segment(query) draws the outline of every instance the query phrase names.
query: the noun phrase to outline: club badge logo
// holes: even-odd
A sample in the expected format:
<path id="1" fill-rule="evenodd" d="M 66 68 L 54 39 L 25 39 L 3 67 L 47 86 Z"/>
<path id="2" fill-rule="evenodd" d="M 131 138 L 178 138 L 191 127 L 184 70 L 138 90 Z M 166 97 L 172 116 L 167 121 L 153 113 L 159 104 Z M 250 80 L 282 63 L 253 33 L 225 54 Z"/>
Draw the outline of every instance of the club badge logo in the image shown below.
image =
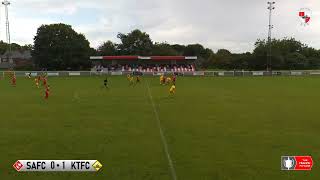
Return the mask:
<path id="1" fill-rule="evenodd" d="M 296 164 L 295 158 L 292 156 L 285 156 L 281 158 L 281 160 L 282 158 L 281 163 L 282 161 L 281 166 L 282 164 L 281 169 L 284 170 L 293 170 Z"/>
<path id="2" fill-rule="evenodd" d="M 14 163 L 13 166 L 16 170 L 16 171 L 20 171 L 20 170 L 23 166 L 21 162 L 20 164 L 20 161 L 18 161 Z"/>

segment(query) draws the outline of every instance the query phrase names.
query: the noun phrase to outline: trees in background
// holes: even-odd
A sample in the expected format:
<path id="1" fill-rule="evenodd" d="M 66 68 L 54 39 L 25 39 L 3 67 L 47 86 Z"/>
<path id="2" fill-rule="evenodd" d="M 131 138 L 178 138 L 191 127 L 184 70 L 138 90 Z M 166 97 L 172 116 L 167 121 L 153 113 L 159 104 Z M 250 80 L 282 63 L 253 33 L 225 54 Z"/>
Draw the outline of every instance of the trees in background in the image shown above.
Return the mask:
<path id="1" fill-rule="evenodd" d="M 34 47 L 32 52 L 32 56 L 35 63 L 38 68 L 46 68 L 50 70 L 59 70 L 68 69 L 77 70 L 86 68 L 90 67 L 90 62 L 89 57 L 92 52 L 92 50 L 89 45 L 89 41 L 85 37 L 85 36 L 74 31 L 70 25 L 62 24 L 52 24 L 48 25 L 43 25 L 38 28 L 36 36 L 34 38 Z"/>
<path id="2" fill-rule="evenodd" d="M 320 51 L 313 48 L 308 47 L 307 45 L 303 44 L 299 41 L 298 41 L 293 38 L 285 38 L 280 40 L 274 39 L 272 40 L 271 45 L 272 54 L 271 59 L 273 69 L 316 69 L 319 67 L 319 63 L 316 59 L 320 59 Z M 255 48 L 253 52 L 254 59 L 253 64 L 249 64 L 249 68 L 256 69 L 263 69 L 266 65 L 269 46 L 268 42 L 264 40 L 258 40 L 255 44 Z"/>
<path id="3" fill-rule="evenodd" d="M 135 30 L 127 34 L 118 33 L 118 37 L 121 43 L 118 44 L 108 41 L 102 44 L 97 51 L 99 55 L 174 55 L 195 56 L 199 57 L 196 63 L 198 67 L 205 69 L 218 69 L 233 70 L 237 69 L 250 70 L 265 70 L 267 65 L 267 61 L 269 49 L 269 45 L 267 41 L 258 39 L 254 45 L 254 49 L 252 53 L 249 52 L 237 54 L 233 53 L 226 49 L 219 49 L 215 54 L 211 49 L 207 48 L 200 44 L 193 44 L 185 45 L 175 44 L 171 45 L 166 42 L 157 42 L 153 43 L 149 35 L 146 33 L 139 30 Z M 282 39 L 274 39 L 271 41 L 272 57 L 271 55 L 272 68 L 273 70 L 280 69 L 286 70 L 293 69 L 316 69 L 320 68 L 320 51 L 313 48 L 311 48 L 292 38 L 286 38 Z"/>
<path id="4" fill-rule="evenodd" d="M 97 55 L 101 56 L 106 55 L 113 56 L 111 55 L 116 55 L 118 54 L 117 49 L 117 44 L 116 44 L 111 41 L 106 41 L 108 42 L 105 42 L 97 48 Z"/>
<path id="5" fill-rule="evenodd" d="M 198 58 L 197 62 L 196 60 L 196 65 L 199 67 L 206 68 L 210 67 L 210 63 L 209 58 L 214 54 L 212 50 L 208 48 L 204 48 L 201 44 L 189 44 L 191 45 L 187 45 L 184 49 L 183 55 L 186 56 L 197 56 Z"/>
<path id="6" fill-rule="evenodd" d="M 117 37 L 119 38 L 121 42 L 117 47 L 120 54 L 135 55 L 141 55 L 145 56 L 146 55 L 152 55 L 153 45 L 153 43 L 150 37 L 147 33 L 141 31 L 137 29 L 127 34 L 119 33 L 118 33 Z"/>
<path id="7" fill-rule="evenodd" d="M 29 44 L 21 46 L 20 45 L 15 43 L 11 43 L 11 50 L 14 51 L 18 50 L 19 51 L 29 50 L 31 51 L 33 47 L 33 46 Z M 1 40 L 0 43 L 0 55 L 2 55 L 7 51 L 9 50 L 9 44 L 8 44 L 5 42 Z"/>
<path id="8" fill-rule="evenodd" d="M 255 43 L 253 52 L 240 53 L 236 54 L 226 49 L 219 49 L 215 54 L 211 49 L 207 48 L 200 44 L 192 44 L 186 45 L 174 44 L 170 44 L 166 42 L 153 42 L 149 34 L 138 29 L 132 31 L 128 33 L 118 33 L 119 43 L 108 41 L 104 42 L 96 49 L 90 48 L 88 40 L 81 34 L 74 31 L 71 26 L 63 24 L 52 24 L 50 25 L 43 25 L 38 29 L 37 34 L 34 39 L 34 45 L 20 46 L 12 43 L 12 48 L 17 49 L 32 49 L 32 54 L 34 61 L 39 68 L 44 67 L 50 69 L 71 69 L 75 70 L 83 68 L 90 68 L 90 63 L 89 56 L 94 55 L 137 55 L 148 56 L 152 55 L 193 56 L 197 56 L 198 59 L 196 63 L 199 68 L 208 69 L 217 69 L 232 70 L 236 69 L 253 70 L 265 70 L 267 62 L 269 47 L 269 43 L 265 40 L 258 39 Z M 272 54 L 271 58 L 273 70 L 300 69 L 320 69 L 320 51 L 305 45 L 293 38 L 285 38 L 283 39 L 272 39 L 271 44 Z M 6 48 L 6 44 L 0 41 L 0 53 L 4 52 Z"/>
<path id="9" fill-rule="evenodd" d="M 215 55 L 212 60 L 213 62 L 214 67 L 216 67 L 220 69 L 234 69 L 233 60 L 232 54 L 229 50 L 223 49 L 219 49 Z"/>
<path id="10" fill-rule="evenodd" d="M 165 42 L 166 43 L 160 43 L 156 42 L 153 46 L 152 51 L 152 55 L 161 56 L 177 56 L 181 54 L 169 44 Z"/>

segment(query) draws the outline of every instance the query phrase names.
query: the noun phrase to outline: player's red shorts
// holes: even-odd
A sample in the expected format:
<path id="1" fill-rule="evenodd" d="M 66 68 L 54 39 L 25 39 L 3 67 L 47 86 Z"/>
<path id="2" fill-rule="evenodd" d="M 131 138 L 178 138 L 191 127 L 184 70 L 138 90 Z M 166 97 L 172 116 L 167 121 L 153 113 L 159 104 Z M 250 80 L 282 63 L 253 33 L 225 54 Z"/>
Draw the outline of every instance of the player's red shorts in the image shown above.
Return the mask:
<path id="1" fill-rule="evenodd" d="M 45 99 L 48 99 L 49 95 L 49 92 L 46 92 L 45 95 Z"/>

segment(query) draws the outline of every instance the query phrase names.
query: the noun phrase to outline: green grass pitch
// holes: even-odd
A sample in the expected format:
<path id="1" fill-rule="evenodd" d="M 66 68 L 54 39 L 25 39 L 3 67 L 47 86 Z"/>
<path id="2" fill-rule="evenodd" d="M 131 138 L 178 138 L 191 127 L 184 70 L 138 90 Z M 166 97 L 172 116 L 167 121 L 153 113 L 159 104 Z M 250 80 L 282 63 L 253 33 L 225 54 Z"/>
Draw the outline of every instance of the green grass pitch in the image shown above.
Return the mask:
<path id="1" fill-rule="evenodd" d="M 172 176 L 157 122 L 155 110 L 159 117 L 168 148 L 178 180 L 251 180 L 289 179 L 320 180 L 320 117 L 320 77 L 310 77 L 211 78 L 197 77 L 179 77 L 177 83 L 177 94 L 173 97 L 168 97 L 169 87 L 159 85 L 159 78 L 144 77 L 141 84 L 130 88 L 125 77 L 109 77 L 110 90 L 101 89 L 104 77 L 78 77 L 72 78 L 60 77 L 48 79 L 51 86 L 51 96 L 47 102 L 43 100 L 44 90 L 35 88 L 33 80 L 22 78 L 17 78 L 17 87 L 11 87 L 6 79 L 0 81 L 0 179 L 7 180 L 15 179 L 26 180 L 75 180 L 93 179 L 100 180 L 171 180 Z M 11 166 L 17 159 L 98 159 L 103 165 L 102 171 L 95 173 L 18 173 Z M 313 155 L 314 166 L 312 171 L 288 172 L 280 171 L 280 159 L 281 155 Z M 149 97 L 148 86 L 150 90 L 153 100 Z"/>

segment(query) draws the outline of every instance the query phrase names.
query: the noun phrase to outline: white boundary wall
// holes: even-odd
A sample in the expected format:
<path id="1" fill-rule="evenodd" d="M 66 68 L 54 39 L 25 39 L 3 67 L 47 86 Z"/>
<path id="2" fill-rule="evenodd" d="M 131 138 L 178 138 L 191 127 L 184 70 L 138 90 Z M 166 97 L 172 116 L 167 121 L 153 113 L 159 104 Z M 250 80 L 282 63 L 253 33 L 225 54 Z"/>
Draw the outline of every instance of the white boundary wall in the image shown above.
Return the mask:
<path id="1" fill-rule="evenodd" d="M 251 77 L 268 76 L 320 76 L 320 70 L 303 70 L 299 71 L 275 71 L 271 72 L 265 71 L 206 71 L 184 72 L 132 72 L 112 71 L 106 72 L 84 71 L 49 71 L 45 72 L 41 71 L 15 71 L 16 76 L 20 77 L 27 76 L 30 72 L 33 77 L 47 73 L 48 76 L 53 77 L 63 77 L 70 76 L 74 77 L 79 76 L 103 76 L 107 75 L 118 76 L 132 74 L 136 74 L 148 76 L 159 76 L 163 74 L 166 75 L 171 75 L 176 74 L 182 76 L 195 76 L 218 77 L 242 77 L 240 76 L 246 77 L 253 76 Z M 5 71 L 0 71 L 0 76 L 5 76 Z"/>

